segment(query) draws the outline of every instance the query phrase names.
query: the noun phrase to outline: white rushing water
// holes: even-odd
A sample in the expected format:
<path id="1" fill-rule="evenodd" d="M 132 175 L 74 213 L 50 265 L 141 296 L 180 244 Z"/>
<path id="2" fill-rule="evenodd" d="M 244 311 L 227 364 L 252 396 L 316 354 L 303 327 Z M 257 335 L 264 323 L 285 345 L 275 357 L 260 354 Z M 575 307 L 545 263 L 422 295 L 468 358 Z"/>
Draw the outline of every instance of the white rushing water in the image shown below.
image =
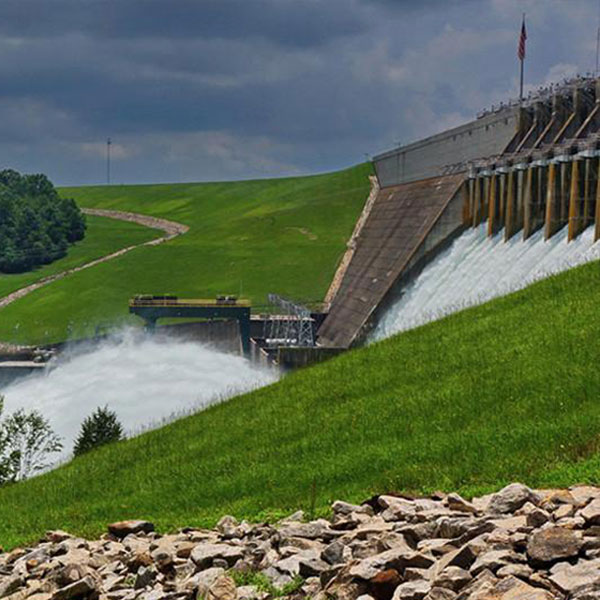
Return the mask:
<path id="1" fill-rule="evenodd" d="M 600 258 L 600 242 L 593 244 L 593 226 L 587 229 L 573 241 L 568 242 L 566 227 L 545 242 L 542 229 L 525 241 L 517 234 L 510 241 L 504 243 L 503 231 L 490 239 L 486 233 L 487 223 L 476 228 L 467 230 L 446 250 L 424 269 L 418 277 L 408 285 L 399 299 L 385 314 L 371 335 L 371 341 L 386 338 L 396 333 L 413 328 L 446 315 L 522 288 L 537 280 L 586 262 Z"/>
<path id="2" fill-rule="evenodd" d="M 276 371 L 260 369 L 240 356 L 222 353 L 202 344 L 156 338 L 127 331 L 85 351 L 62 356 L 55 368 L 41 376 L 35 375 L 14 383 L 2 390 L 5 400 L 5 414 L 20 408 L 39 410 L 49 421 L 55 432 L 62 437 L 65 448 L 64 457 L 70 453 L 82 421 L 98 407 L 106 405 L 115 412 L 128 433 L 134 433 L 180 415 L 201 409 L 213 403 L 234 395 L 276 381 Z"/>

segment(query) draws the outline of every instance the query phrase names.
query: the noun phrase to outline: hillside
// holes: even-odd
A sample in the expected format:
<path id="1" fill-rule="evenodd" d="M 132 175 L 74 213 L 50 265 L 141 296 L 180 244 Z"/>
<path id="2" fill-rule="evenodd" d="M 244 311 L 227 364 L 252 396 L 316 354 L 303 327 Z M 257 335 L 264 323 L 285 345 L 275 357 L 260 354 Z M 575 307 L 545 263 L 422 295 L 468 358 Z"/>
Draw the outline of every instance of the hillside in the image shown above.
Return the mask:
<path id="1" fill-rule="evenodd" d="M 600 460 L 597 453 L 600 430 L 600 376 L 597 365 L 600 322 L 597 311 L 600 276 L 599 263 L 590 263 L 517 292 L 303 371 L 293 373 L 276 384 L 236 398 L 142 436 L 93 452 L 41 477 L 0 490 L 0 544 L 9 546 L 35 538 L 49 528 L 62 528 L 87 535 L 98 534 L 108 522 L 127 517 L 149 518 L 163 530 L 185 525 L 211 524 L 224 513 L 257 519 L 303 507 L 323 512 L 334 497 L 357 501 L 386 490 L 429 491 L 439 488 L 469 494 L 495 489 L 515 479 L 538 487 L 600 480 Z"/>
<path id="2" fill-rule="evenodd" d="M 222 183 L 88 187 L 61 189 L 62 195 L 74 198 L 81 207 L 129 211 L 172 220 L 190 226 L 188 233 L 159 246 L 139 248 L 118 259 L 68 277 L 32 294 L 2 310 L 0 322 L 0 340 L 31 343 L 65 339 L 68 328 L 75 337 L 89 335 L 98 323 L 140 323 L 128 314 L 127 300 L 136 293 L 174 293 L 182 297 L 211 297 L 219 293 L 242 294 L 257 304 L 264 305 L 267 293 L 274 292 L 309 301 L 322 301 L 369 191 L 370 165 L 364 164 L 347 170 L 318 176 Z"/>

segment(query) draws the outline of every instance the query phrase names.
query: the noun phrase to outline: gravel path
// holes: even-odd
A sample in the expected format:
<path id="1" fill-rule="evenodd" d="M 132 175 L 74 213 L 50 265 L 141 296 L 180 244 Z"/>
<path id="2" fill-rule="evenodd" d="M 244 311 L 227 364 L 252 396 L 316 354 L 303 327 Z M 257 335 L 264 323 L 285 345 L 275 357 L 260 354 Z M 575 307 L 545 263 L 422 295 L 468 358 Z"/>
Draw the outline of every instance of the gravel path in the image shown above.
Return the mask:
<path id="1" fill-rule="evenodd" d="M 158 245 L 187 232 L 189 227 L 182 224 L 167 220 L 129 212 L 97 209 L 82 209 L 82 212 L 88 215 L 98 216 L 132 222 L 151 228 L 162 230 L 166 234 L 147 242 L 123 248 L 117 251 L 79 266 L 45 277 L 29 285 L 15 291 L 0 299 L 0 309 L 40 288 L 50 284 L 67 276 L 119 257 L 138 247 Z"/>

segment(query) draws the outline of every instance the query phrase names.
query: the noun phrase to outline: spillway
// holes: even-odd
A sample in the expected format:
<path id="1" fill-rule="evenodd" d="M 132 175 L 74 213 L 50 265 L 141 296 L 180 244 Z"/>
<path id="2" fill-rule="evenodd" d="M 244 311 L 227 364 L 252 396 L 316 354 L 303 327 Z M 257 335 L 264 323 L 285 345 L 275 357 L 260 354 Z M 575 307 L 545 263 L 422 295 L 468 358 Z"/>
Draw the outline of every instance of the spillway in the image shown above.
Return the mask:
<path id="1" fill-rule="evenodd" d="M 544 240 L 544 233 L 540 230 L 523 242 L 521 235 L 504 242 L 504 230 L 491 238 L 487 234 L 487 223 L 465 232 L 419 274 L 403 291 L 401 296 L 384 314 L 370 336 L 370 341 L 375 341 L 418 326 L 465 308 L 523 288 L 533 282 L 578 265 L 600 258 L 600 242 L 595 243 L 593 226 L 587 229 L 573 241 L 568 242 L 568 232 L 566 227 L 548 240 Z"/>
<path id="2" fill-rule="evenodd" d="M 116 412 L 126 431 L 131 434 L 160 424 L 175 417 L 199 410 L 229 397 L 274 382 L 277 377 L 276 372 L 259 368 L 240 356 L 222 353 L 199 343 L 176 341 L 127 331 L 85 351 L 63 355 L 58 365 L 43 376 L 31 376 L 10 385 L 1 391 L 5 398 L 5 412 L 9 413 L 20 408 L 39 410 L 49 421 L 56 433 L 62 437 L 65 448 L 64 458 L 72 451 L 73 444 L 83 419 L 100 406 L 107 406 Z"/>

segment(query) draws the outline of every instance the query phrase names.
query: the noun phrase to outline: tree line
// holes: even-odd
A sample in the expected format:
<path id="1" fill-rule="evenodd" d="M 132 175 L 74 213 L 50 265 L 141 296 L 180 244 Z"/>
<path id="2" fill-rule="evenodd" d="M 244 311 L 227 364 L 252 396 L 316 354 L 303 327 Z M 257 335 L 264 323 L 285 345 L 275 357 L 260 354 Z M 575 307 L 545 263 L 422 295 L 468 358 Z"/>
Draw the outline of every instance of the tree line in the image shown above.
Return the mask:
<path id="1" fill-rule="evenodd" d="M 43 174 L 24 175 L 10 169 L 0 171 L 0 272 L 15 273 L 27 271 L 65 256 L 69 245 L 84 238 L 86 226 L 85 218 L 74 200 L 61 198 L 49 179 Z"/>

